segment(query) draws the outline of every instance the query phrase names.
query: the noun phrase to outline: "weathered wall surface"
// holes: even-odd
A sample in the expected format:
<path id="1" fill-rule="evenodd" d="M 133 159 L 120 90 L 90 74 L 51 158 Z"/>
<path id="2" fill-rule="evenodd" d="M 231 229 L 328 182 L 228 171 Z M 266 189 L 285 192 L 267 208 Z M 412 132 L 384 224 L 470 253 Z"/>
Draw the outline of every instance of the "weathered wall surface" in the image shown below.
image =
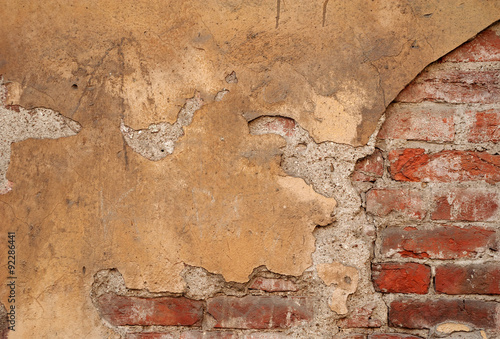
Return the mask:
<path id="1" fill-rule="evenodd" d="M 19 1 L 9 1 L 3 4 L 1 34 L 3 38 L 0 66 L 5 77 L 20 83 L 24 89 L 21 104 L 25 106 L 49 106 L 69 117 L 88 111 L 84 102 L 105 85 L 106 92 L 121 98 L 120 105 L 105 105 L 106 111 L 120 110 L 125 116 L 125 122 L 135 129 L 145 127 L 147 123 L 175 120 L 178 105 L 195 90 L 211 95 L 226 85 L 223 80 L 227 72 L 237 70 L 240 81 L 231 94 L 241 96 L 241 103 L 233 103 L 232 110 L 243 114 L 249 119 L 264 115 L 280 115 L 293 118 L 310 133 L 316 142 L 331 141 L 361 145 L 366 143 L 385 108 L 403 87 L 427 65 L 499 19 L 500 6 L 496 0 L 468 1 L 458 4 L 454 0 L 438 1 L 364 1 L 316 0 L 305 3 L 276 1 L 197 1 L 86 1 L 69 4 L 65 1 L 52 0 L 42 3 Z M 106 70 L 105 78 L 97 78 L 95 74 Z M 72 84 L 79 86 L 71 91 Z"/>
<path id="2" fill-rule="evenodd" d="M 278 338 L 297 337 L 402 338 L 447 336 L 446 331 L 462 330 L 451 335 L 482 338 L 498 336 L 497 310 L 498 278 L 497 234 L 499 201 L 498 118 L 500 43 L 497 25 L 427 69 L 388 107 L 385 124 L 379 119 L 392 98 L 425 66 L 499 18 L 497 1 L 380 3 L 325 1 L 300 6 L 279 0 L 275 3 L 206 1 L 202 7 L 195 1 L 164 3 L 84 3 L 6 4 L 1 26 L 0 87 L 1 151 L 0 240 L 8 250 L 8 232 L 16 232 L 16 330 L 5 333 L 10 338 Z M 10 285 L 1 285 L 2 303 L 9 309 Z M 8 281 L 7 259 L 2 257 L 1 281 Z"/>

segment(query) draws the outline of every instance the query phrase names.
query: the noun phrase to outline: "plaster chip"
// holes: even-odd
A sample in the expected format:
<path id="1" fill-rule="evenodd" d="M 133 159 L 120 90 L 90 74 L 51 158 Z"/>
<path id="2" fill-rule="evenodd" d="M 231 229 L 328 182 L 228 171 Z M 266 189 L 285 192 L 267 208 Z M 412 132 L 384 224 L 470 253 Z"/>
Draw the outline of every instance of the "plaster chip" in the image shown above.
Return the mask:
<path id="1" fill-rule="evenodd" d="M 329 264 L 318 264 L 317 267 L 318 275 L 327 286 L 334 285 L 335 289 L 332 294 L 332 298 L 329 304 L 331 310 L 339 314 L 348 314 L 347 301 L 348 296 L 356 291 L 359 279 L 359 274 L 357 268 L 346 266 L 338 262 L 334 262 Z"/>

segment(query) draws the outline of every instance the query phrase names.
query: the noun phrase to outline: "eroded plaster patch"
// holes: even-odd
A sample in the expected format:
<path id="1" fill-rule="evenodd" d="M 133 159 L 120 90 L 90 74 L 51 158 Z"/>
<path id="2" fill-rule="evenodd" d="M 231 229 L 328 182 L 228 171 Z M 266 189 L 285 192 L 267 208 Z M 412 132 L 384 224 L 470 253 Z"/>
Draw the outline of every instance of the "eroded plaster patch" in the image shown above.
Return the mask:
<path id="1" fill-rule="evenodd" d="M 125 124 L 122 119 L 120 129 L 125 141 L 133 150 L 149 160 L 156 161 L 160 160 L 173 153 L 175 145 L 179 138 L 183 136 L 184 132 L 183 128 L 191 124 L 195 112 L 201 108 L 203 104 L 203 99 L 201 99 L 199 92 L 196 92 L 193 98 L 187 99 L 185 104 L 179 112 L 176 122 L 173 124 L 166 122 L 162 122 L 149 125 L 148 129 L 139 130 L 135 130 Z"/>
<path id="2" fill-rule="evenodd" d="M 455 332 L 469 332 L 473 330 L 468 326 L 464 324 L 456 323 L 444 323 L 442 324 L 441 324 L 436 327 L 436 331 L 439 332 L 443 333 L 448 334 Z"/>
<path id="3" fill-rule="evenodd" d="M 14 103 L 16 95 L 11 95 L 9 99 L 10 104 L 6 106 L 7 96 L 7 90 L 3 79 L 0 75 L 0 194 L 6 194 L 12 189 L 13 183 L 6 179 L 6 174 L 10 162 L 11 152 L 11 144 L 29 139 L 54 139 L 76 135 L 82 129 L 79 123 L 64 116 L 59 113 L 47 108 L 42 108 L 26 109 Z M 18 89 L 19 85 L 13 86 L 13 90 Z"/>
<path id="4" fill-rule="evenodd" d="M 333 285 L 335 288 L 332 294 L 331 300 L 329 304 L 331 310 L 339 314 L 348 314 L 347 301 L 348 296 L 356 291 L 359 279 L 359 274 L 357 268 L 346 266 L 338 262 L 334 262 L 329 264 L 318 264 L 316 268 L 320 277 L 326 285 Z"/>

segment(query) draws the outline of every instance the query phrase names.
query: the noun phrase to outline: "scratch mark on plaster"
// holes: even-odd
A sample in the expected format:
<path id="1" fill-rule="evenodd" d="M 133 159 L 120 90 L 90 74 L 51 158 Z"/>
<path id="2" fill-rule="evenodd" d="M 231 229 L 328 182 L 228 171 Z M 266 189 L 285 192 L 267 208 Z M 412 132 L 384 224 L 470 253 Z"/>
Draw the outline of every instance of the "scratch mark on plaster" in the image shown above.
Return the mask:
<path id="1" fill-rule="evenodd" d="M 276 30 L 279 26 L 280 14 L 281 0 L 277 0 L 277 8 L 276 23 L 276 28 L 275 26 Z"/>
<path id="2" fill-rule="evenodd" d="M 92 72 L 91 72 L 86 85 L 74 109 L 69 114 L 70 117 L 74 117 L 73 116 L 78 110 L 84 97 L 86 96 L 89 91 L 93 90 L 94 86 L 92 86 L 93 81 L 95 77 L 95 75 L 97 71 L 102 65 L 107 57 L 117 46 L 114 42 L 113 45 L 106 50 L 103 55 L 101 59 L 99 59 L 93 68 Z M 123 41 L 123 39 L 120 43 L 120 45 Z"/>
<path id="3" fill-rule="evenodd" d="M 203 104 L 203 98 L 202 100 L 198 91 L 192 98 L 186 100 L 185 104 L 181 109 L 178 114 L 176 122 L 172 124 L 166 122 L 162 122 L 155 124 L 151 124 L 147 129 L 139 130 L 135 130 L 125 125 L 122 119 L 120 129 L 125 141 L 133 150 L 147 159 L 153 161 L 158 161 L 173 153 L 175 146 L 175 142 L 184 135 L 183 127 L 188 126 L 192 121 L 195 112 L 201 108 Z"/>
<path id="4" fill-rule="evenodd" d="M 0 200 L 0 203 L 2 203 L 8 206 L 8 207 L 11 211 L 15 219 L 28 226 L 29 226 L 29 223 L 27 221 L 23 220 L 18 217 L 17 216 L 13 207 L 8 203 L 4 201 Z"/>
<path id="5" fill-rule="evenodd" d="M 329 0 L 325 0 L 324 4 L 323 5 L 323 12 L 322 27 L 325 27 L 326 19 L 327 7 Z"/>
<path id="6" fill-rule="evenodd" d="M 3 77 L 0 77 L 0 160 L 0 194 L 7 194 L 12 188 L 12 183 L 6 179 L 6 173 L 10 162 L 11 148 L 11 144 L 29 139 L 54 139 L 76 135 L 81 129 L 81 125 L 77 122 L 64 116 L 57 112 L 47 108 L 36 108 L 29 110 L 17 105 L 5 105 L 7 90 L 4 84 Z"/>

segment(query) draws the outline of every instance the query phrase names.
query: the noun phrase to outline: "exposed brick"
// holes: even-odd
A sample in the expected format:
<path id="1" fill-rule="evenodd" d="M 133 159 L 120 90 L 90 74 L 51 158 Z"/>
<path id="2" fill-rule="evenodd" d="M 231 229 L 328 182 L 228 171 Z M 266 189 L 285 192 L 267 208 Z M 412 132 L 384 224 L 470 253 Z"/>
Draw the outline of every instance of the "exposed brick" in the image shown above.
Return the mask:
<path id="1" fill-rule="evenodd" d="M 251 121 L 249 124 L 250 131 L 255 134 L 262 134 L 271 133 L 280 135 L 284 137 L 290 137 L 294 135 L 297 131 L 295 122 L 293 119 L 277 116 L 269 116 L 265 117 L 261 117 Z"/>
<path id="2" fill-rule="evenodd" d="M 208 331 L 194 330 L 192 331 L 188 331 L 181 333 L 180 338 L 181 339 L 230 339 L 237 338 L 237 335 L 232 332 L 222 331 Z"/>
<path id="3" fill-rule="evenodd" d="M 390 105 L 386 112 L 387 117 L 378 135 L 378 139 L 402 139 L 413 140 L 436 141 L 453 141 L 455 132 L 454 127 L 454 111 L 448 108 L 443 108 L 436 106 L 421 108 L 405 105 Z"/>
<path id="4" fill-rule="evenodd" d="M 391 302 L 389 309 L 389 320 L 390 326 L 419 329 L 430 328 L 442 322 L 456 322 L 467 323 L 479 328 L 496 328 L 497 324 L 496 319 L 496 310 L 499 303 L 475 300 L 453 299 L 442 299 L 422 301 L 407 299 L 402 299 Z"/>
<path id="5" fill-rule="evenodd" d="M 484 190 L 464 189 L 454 189 L 442 193 L 434 194 L 434 200 L 435 206 L 431 216 L 432 220 L 482 221 L 495 220 L 498 215 L 499 202 L 499 193 L 495 190 L 488 191 Z"/>
<path id="6" fill-rule="evenodd" d="M 98 307 L 103 318 L 111 324 L 116 326 L 131 325 L 138 325 L 143 326 L 154 325 L 173 326 L 171 325 L 194 326 L 200 326 L 203 315 L 203 302 L 189 299 L 182 297 L 170 297 L 148 298 L 121 296 L 112 293 L 108 293 L 98 297 Z"/>
<path id="7" fill-rule="evenodd" d="M 359 160 L 358 161 L 355 166 L 354 171 L 351 177 L 353 181 L 367 181 L 371 182 L 375 181 L 383 175 L 383 171 L 384 161 L 382 154 L 380 150 L 376 149 L 372 154 L 365 157 Z"/>
<path id="8" fill-rule="evenodd" d="M 372 316 L 373 311 L 376 307 L 376 303 L 372 303 L 362 307 L 354 309 L 348 317 L 338 320 L 337 325 L 343 328 L 377 328 L 382 326 L 382 321 L 379 319 L 373 319 Z"/>
<path id="9" fill-rule="evenodd" d="M 366 211 L 377 216 L 386 216 L 393 211 L 412 219 L 422 219 L 425 214 L 423 207 L 423 202 L 421 194 L 419 192 L 406 189 L 373 189 L 366 193 Z"/>
<path id="10" fill-rule="evenodd" d="M 394 227 L 385 229 L 381 233 L 382 240 L 381 249 L 381 254 L 386 257 L 395 257 L 393 256 L 420 258 L 447 259 L 464 258 L 476 257 L 477 253 L 486 251 L 488 249 L 497 249 L 496 230 L 480 227 L 468 227 L 462 228 L 454 226 L 440 226 L 432 229 L 417 229 L 412 227 L 408 227 L 404 229 Z"/>
<path id="11" fill-rule="evenodd" d="M 372 265 L 372 279 L 376 291 L 387 293 L 411 293 L 424 294 L 428 292 L 431 276 L 431 270 L 429 266 L 415 263 L 384 263 L 382 264 L 376 264 Z"/>
<path id="12" fill-rule="evenodd" d="M 339 334 L 333 336 L 332 339 L 365 339 L 367 338 L 365 334 L 349 334 L 343 335 Z"/>
<path id="13" fill-rule="evenodd" d="M 466 266 L 461 266 L 453 264 L 440 266 L 436 267 L 435 286 L 437 292 L 449 294 L 500 294 L 500 263 L 475 264 L 471 264 Z"/>
<path id="14" fill-rule="evenodd" d="M 422 337 L 411 335 L 396 333 L 389 333 L 385 334 L 375 334 L 368 336 L 368 339 L 423 339 Z"/>
<path id="15" fill-rule="evenodd" d="M 445 150 L 440 152 L 428 154 L 422 149 L 412 149 L 394 150 L 389 153 L 390 169 L 390 173 L 393 179 L 400 181 L 427 182 L 477 181 L 482 180 L 492 183 L 500 181 L 500 155 L 494 155 L 484 152 Z"/>
<path id="16" fill-rule="evenodd" d="M 168 333 L 148 332 L 144 333 L 130 333 L 125 336 L 125 339 L 172 339 L 177 338 L 172 334 Z"/>
<path id="17" fill-rule="evenodd" d="M 283 333 L 275 332 L 260 332 L 258 333 L 244 334 L 239 338 L 242 339 L 289 339 L 296 338 L 295 336 L 287 335 Z"/>
<path id="18" fill-rule="evenodd" d="M 290 297 L 268 296 L 246 296 L 241 298 L 229 296 L 220 296 L 208 300 L 207 304 L 208 312 L 216 319 L 215 328 L 222 328 L 259 329 L 284 328 L 288 328 L 300 322 L 308 322 L 312 320 L 313 316 L 313 299 L 306 297 Z"/>
<path id="19" fill-rule="evenodd" d="M 492 142 L 496 143 L 500 141 L 500 110 L 496 109 L 480 111 L 479 112 L 473 111 L 468 111 L 467 114 L 475 116 L 474 123 L 470 130 L 468 134 L 468 141 L 475 143 L 488 142 Z"/>
<path id="20" fill-rule="evenodd" d="M 478 35 L 472 40 L 462 45 L 442 58 L 442 62 L 477 62 L 500 61 L 500 37 L 494 30 L 488 29 Z"/>
<path id="21" fill-rule="evenodd" d="M 490 70 L 479 71 L 475 70 L 445 70 L 432 68 L 425 70 L 397 96 L 396 101 L 401 102 L 411 102 L 416 103 L 426 101 L 456 103 L 475 103 L 492 104 L 498 102 L 500 95 L 500 75 L 498 71 Z"/>
<path id="22" fill-rule="evenodd" d="M 251 289 L 255 289 L 264 291 L 269 292 L 280 292 L 297 291 L 298 289 L 296 285 L 291 281 L 282 279 L 267 278 L 259 277 L 252 281 L 248 288 Z"/>

